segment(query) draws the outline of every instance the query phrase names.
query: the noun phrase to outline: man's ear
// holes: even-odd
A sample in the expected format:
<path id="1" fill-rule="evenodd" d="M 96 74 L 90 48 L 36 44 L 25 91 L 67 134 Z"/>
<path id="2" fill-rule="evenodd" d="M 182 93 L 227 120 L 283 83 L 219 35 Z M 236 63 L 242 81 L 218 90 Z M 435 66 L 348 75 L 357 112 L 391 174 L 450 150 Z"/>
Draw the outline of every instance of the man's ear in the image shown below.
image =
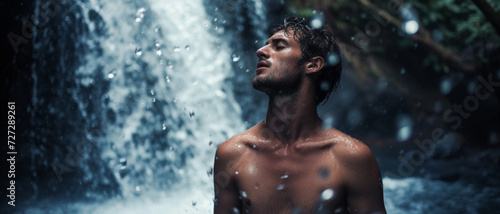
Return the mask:
<path id="1" fill-rule="evenodd" d="M 314 57 L 313 57 L 306 63 L 305 70 L 306 74 L 313 74 L 318 72 L 323 68 L 324 64 L 324 60 L 322 57 L 318 56 Z"/>

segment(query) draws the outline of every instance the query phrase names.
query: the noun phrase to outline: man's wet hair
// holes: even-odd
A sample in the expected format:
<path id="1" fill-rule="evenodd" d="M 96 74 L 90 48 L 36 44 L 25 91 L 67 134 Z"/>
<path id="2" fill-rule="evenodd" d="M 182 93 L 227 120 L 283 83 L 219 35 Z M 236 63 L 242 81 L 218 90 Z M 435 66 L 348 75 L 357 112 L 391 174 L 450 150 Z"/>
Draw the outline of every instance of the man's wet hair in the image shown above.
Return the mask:
<path id="1" fill-rule="evenodd" d="M 299 66 L 302 66 L 304 62 L 311 60 L 314 56 L 319 56 L 323 58 L 325 63 L 319 74 L 316 84 L 316 105 L 327 101 L 329 96 L 338 86 L 341 77 L 342 65 L 342 60 L 340 48 L 335 38 L 331 32 L 327 30 L 327 26 L 323 26 L 320 28 L 313 28 L 307 24 L 307 20 L 305 18 L 289 17 L 284 19 L 283 24 L 271 26 L 268 31 L 270 37 L 280 30 L 284 30 L 286 37 L 292 33 L 294 39 L 299 42 L 301 48 L 302 56 L 301 60 L 299 60 Z"/>

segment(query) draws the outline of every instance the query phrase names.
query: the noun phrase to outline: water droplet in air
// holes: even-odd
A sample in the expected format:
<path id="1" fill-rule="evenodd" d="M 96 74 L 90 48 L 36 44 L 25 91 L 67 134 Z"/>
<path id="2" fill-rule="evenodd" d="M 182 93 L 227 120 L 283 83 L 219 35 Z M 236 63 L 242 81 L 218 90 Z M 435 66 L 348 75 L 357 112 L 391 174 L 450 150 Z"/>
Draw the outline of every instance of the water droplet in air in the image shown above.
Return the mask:
<path id="1" fill-rule="evenodd" d="M 410 20 L 403 23 L 403 29 L 406 33 L 411 35 L 416 33 L 418 30 L 419 29 L 419 25 L 417 21 L 413 20 Z"/>
<path id="2" fill-rule="evenodd" d="M 209 141 L 209 146 L 212 146 L 213 142 L 211 141 Z"/>
<path id="3" fill-rule="evenodd" d="M 135 51 L 135 53 L 137 56 L 141 56 L 142 54 L 142 49 L 140 48 L 136 48 Z"/>
<path id="4" fill-rule="evenodd" d="M 141 192 L 141 187 L 139 186 L 137 186 L 136 185 L 135 190 L 139 192 L 140 190 Z"/>
<path id="5" fill-rule="evenodd" d="M 181 50 L 181 48 L 177 46 L 175 46 L 173 50 L 175 52 L 180 52 Z"/>
<path id="6" fill-rule="evenodd" d="M 335 53 L 330 53 L 328 56 L 328 65 L 333 66 L 337 65 L 339 62 L 339 58 L 337 54 Z"/>
<path id="7" fill-rule="evenodd" d="M 406 71 L 405 68 L 402 68 L 400 72 L 402 73 L 400 74 L 405 74 Z"/>
<path id="8" fill-rule="evenodd" d="M 156 26 L 155 28 L 155 32 L 159 32 L 160 26 Z"/>
<path id="9" fill-rule="evenodd" d="M 127 159 L 125 158 L 120 158 L 119 161 L 121 166 L 126 166 L 127 163 Z"/>
<path id="10" fill-rule="evenodd" d="M 197 205 L 197 202 L 196 201 L 192 201 L 192 205 L 193 207 Z"/>
<path id="11" fill-rule="evenodd" d="M 323 129 L 328 129 L 332 127 L 333 127 L 334 120 L 333 116 L 328 115 L 328 117 L 327 115 L 323 121 L 322 126 Z"/>
<path id="12" fill-rule="evenodd" d="M 236 62 L 240 60 L 240 56 L 239 56 L 235 54 L 233 54 L 232 57 L 232 61 L 235 62 Z"/>
<path id="13" fill-rule="evenodd" d="M 284 189 L 284 184 L 281 184 L 277 186 L 276 189 L 281 191 L 282 190 Z"/>
<path id="14" fill-rule="evenodd" d="M 402 126 L 398 131 L 397 136 L 397 140 L 401 142 L 404 141 L 408 140 L 411 136 L 412 132 L 412 130 L 411 126 Z"/>
<path id="15" fill-rule="evenodd" d="M 159 48 L 156 52 L 157 55 L 160 56 L 162 55 L 162 52 Z"/>
<path id="16" fill-rule="evenodd" d="M 321 194 L 321 199 L 324 200 L 328 200 L 332 198 L 334 194 L 334 191 L 331 189 L 328 189 L 324 190 Z"/>
<path id="17" fill-rule="evenodd" d="M 113 79 L 116 75 L 117 71 L 116 73 L 116 70 L 113 70 L 109 72 L 107 76 L 109 79 Z"/>
<path id="18" fill-rule="evenodd" d="M 190 50 L 190 46 L 188 45 L 186 45 L 185 48 L 186 51 L 189 51 Z"/>
<path id="19" fill-rule="evenodd" d="M 330 85 L 327 81 L 323 81 L 320 86 L 321 90 L 326 91 L 328 91 L 330 89 Z"/>
<path id="20" fill-rule="evenodd" d="M 155 94 L 154 90 L 150 90 L 150 94 L 152 95 L 156 95 Z"/>
<path id="21" fill-rule="evenodd" d="M 155 47 L 159 48 L 160 46 L 160 44 L 158 40 L 156 40 L 155 43 Z"/>
<path id="22" fill-rule="evenodd" d="M 211 166 L 211 168 L 207 170 L 207 173 L 208 177 L 212 176 L 213 174 L 213 169 Z"/>
<path id="23" fill-rule="evenodd" d="M 312 19 L 310 23 L 311 27 L 317 29 L 322 27 L 323 26 L 323 22 L 321 18 L 322 17 L 314 17 L 316 18 Z"/>
<path id="24" fill-rule="evenodd" d="M 165 76 L 165 78 L 168 84 L 169 83 L 170 83 L 171 80 L 169 76 L 167 76 L 169 75 Z"/>
<path id="25" fill-rule="evenodd" d="M 166 124 L 162 124 L 162 130 L 166 130 L 167 128 Z"/>
<path id="26" fill-rule="evenodd" d="M 195 112 L 194 111 L 190 111 L 189 114 L 189 115 L 191 118 L 195 116 Z"/>
<path id="27" fill-rule="evenodd" d="M 453 84 L 451 79 L 449 78 L 444 78 L 446 79 L 442 80 L 440 88 L 442 94 L 445 95 L 446 95 L 451 92 L 452 88 L 453 88 Z"/>
<path id="28" fill-rule="evenodd" d="M 237 171 L 235 171 L 235 174 L 238 175 L 240 173 Z"/>

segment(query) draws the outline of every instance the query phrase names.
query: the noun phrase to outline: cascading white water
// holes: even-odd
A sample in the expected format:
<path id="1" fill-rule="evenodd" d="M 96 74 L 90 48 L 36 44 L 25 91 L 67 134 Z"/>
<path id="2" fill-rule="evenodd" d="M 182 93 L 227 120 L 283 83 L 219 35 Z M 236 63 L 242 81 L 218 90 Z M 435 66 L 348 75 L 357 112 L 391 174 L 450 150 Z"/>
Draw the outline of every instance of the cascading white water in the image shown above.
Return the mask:
<path id="1" fill-rule="evenodd" d="M 81 76 L 100 68 L 110 83 L 106 98 L 111 113 L 116 115 L 115 120 L 108 123 L 103 131 L 106 135 L 102 141 L 102 158 L 108 162 L 121 186 L 125 200 L 114 200 L 95 206 L 81 206 L 80 212 L 115 213 L 136 213 L 146 211 L 156 213 L 165 211 L 169 213 L 196 212 L 204 213 L 211 212 L 213 196 L 212 178 L 211 173 L 216 146 L 233 135 L 244 130 L 245 126 L 241 120 L 241 111 L 233 96 L 230 86 L 224 82 L 232 74 L 230 49 L 225 41 L 212 35 L 209 30 L 216 28 L 213 21 L 205 13 L 203 4 L 201 0 L 191 1 L 107 2 L 91 1 L 92 8 L 98 12 L 107 27 L 107 36 L 98 39 L 103 51 L 102 56 L 91 53 L 86 56 L 87 63 L 78 69 L 77 74 Z M 149 134 L 163 139 L 153 142 Z M 84 83 L 91 83 L 90 79 L 83 78 Z M 89 25 L 91 32 L 95 30 L 93 25 Z"/>

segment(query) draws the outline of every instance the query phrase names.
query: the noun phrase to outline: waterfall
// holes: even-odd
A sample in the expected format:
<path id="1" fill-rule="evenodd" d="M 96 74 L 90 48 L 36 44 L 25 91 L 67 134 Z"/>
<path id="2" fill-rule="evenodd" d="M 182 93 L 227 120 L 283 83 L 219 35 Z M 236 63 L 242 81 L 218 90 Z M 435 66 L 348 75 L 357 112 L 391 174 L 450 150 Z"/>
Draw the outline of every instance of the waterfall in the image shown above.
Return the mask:
<path id="1" fill-rule="evenodd" d="M 242 110 L 234 97 L 232 85 L 229 81 L 234 73 L 231 63 L 239 61 L 228 41 L 231 35 L 221 37 L 225 30 L 223 21 L 209 16 L 201 0 L 179 1 L 124 1 L 108 2 L 91 0 L 70 2 L 62 1 L 50 27 L 37 29 L 34 41 L 34 57 L 39 57 L 34 66 L 33 107 L 31 111 L 34 126 L 33 139 L 41 142 L 37 148 L 31 148 L 34 160 L 46 159 L 41 165 L 51 171 L 44 174 L 47 186 L 53 186 L 52 193 L 70 196 L 79 195 L 88 199 L 113 199 L 91 206 L 74 204 L 81 213 L 95 212 L 100 213 L 135 213 L 145 211 L 144 204 L 149 204 L 149 211 L 175 213 L 211 212 L 213 204 L 213 163 L 216 147 L 231 136 L 245 130 L 246 126 L 242 119 Z M 44 2 L 37 1 L 37 8 L 43 8 Z M 57 124 L 52 130 L 43 124 Z M 45 189 L 49 187 L 35 185 L 34 189 Z M 51 151 L 53 157 L 43 156 Z M 59 140 L 50 146 L 52 139 Z M 37 208 L 30 208 L 33 213 Z"/>

